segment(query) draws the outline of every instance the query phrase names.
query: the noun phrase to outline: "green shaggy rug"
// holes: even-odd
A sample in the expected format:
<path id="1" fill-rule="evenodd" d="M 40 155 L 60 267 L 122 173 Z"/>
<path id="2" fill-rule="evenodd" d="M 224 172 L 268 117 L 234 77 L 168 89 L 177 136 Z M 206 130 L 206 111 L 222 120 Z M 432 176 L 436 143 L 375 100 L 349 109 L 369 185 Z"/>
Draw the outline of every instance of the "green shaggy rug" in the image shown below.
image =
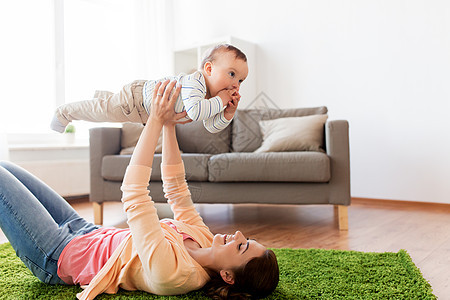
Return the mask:
<path id="1" fill-rule="evenodd" d="M 352 251 L 324 250 L 315 249 L 273 249 L 277 255 L 280 267 L 280 282 L 277 289 L 268 299 L 410 299 L 436 299 L 429 284 L 423 277 L 406 252 L 402 250 L 397 253 L 367 253 Z M 81 288 L 74 286 L 52 286 L 44 284 L 34 277 L 16 256 L 10 244 L 0 244 L 0 299 L 75 299 L 76 292 L 81 292 Z M 142 292 L 133 292 L 121 291 L 115 295 L 101 295 L 95 299 L 208 299 L 200 292 L 193 292 L 183 296 L 161 297 Z"/>

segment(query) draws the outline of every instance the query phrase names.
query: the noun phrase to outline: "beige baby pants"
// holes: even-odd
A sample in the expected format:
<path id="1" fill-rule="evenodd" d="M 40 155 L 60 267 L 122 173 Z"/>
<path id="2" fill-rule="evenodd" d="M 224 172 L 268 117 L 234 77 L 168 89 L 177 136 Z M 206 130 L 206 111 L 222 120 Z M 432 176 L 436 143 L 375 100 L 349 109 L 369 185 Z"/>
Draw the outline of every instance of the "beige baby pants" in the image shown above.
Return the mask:
<path id="1" fill-rule="evenodd" d="M 149 116 L 143 105 L 143 88 L 146 80 L 136 80 L 131 83 L 126 85 L 117 93 L 113 93 L 105 91 L 96 91 L 93 98 L 95 99 L 70 103 L 59 106 L 56 111 L 56 116 L 64 127 L 73 120 L 81 120 L 95 122 L 132 122 L 145 124 Z"/>

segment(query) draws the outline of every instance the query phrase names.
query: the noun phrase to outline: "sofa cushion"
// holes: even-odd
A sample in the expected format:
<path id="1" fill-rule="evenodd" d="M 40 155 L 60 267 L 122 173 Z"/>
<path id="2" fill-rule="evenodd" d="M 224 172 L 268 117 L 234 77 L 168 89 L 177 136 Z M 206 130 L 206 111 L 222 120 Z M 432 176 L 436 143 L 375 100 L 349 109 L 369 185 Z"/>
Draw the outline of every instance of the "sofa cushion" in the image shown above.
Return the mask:
<path id="1" fill-rule="evenodd" d="M 212 154 L 184 153 L 181 155 L 185 166 L 186 174 L 186 179 L 188 182 L 193 181 L 208 181 L 208 162 Z"/>
<path id="2" fill-rule="evenodd" d="M 183 153 L 182 156 L 186 171 L 186 178 L 188 181 L 208 181 L 208 161 L 211 155 L 207 154 L 195 154 Z M 131 155 L 108 155 L 103 157 L 101 173 L 103 178 L 110 181 L 122 181 L 127 167 L 130 161 Z M 160 167 L 162 154 L 155 154 L 153 164 L 151 179 L 153 181 L 161 181 L 161 171 Z"/>
<path id="3" fill-rule="evenodd" d="M 253 109 L 237 110 L 233 121 L 232 136 L 232 150 L 235 152 L 250 152 L 254 151 L 261 146 L 262 142 L 263 141 L 259 123 L 262 120 L 271 120 L 279 118 L 292 117 L 297 117 L 320 114 L 326 114 L 328 109 L 324 106 L 320 107 L 305 108 L 283 109 Z"/>
<path id="4" fill-rule="evenodd" d="M 180 124 L 176 125 L 177 139 L 181 150 L 185 153 L 207 153 L 214 154 L 228 152 L 230 151 L 231 137 L 231 126 L 229 126 L 220 132 L 214 134 L 207 131 L 204 127 L 202 121 L 198 121 L 185 124 Z"/>
<path id="5" fill-rule="evenodd" d="M 209 172 L 209 181 L 214 182 L 228 182 L 232 181 L 251 182 L 328 182 L 330 178 L 330 162 L 329 158 L 326 154 L 319 152 L 278 152 L 256 153 L 242 153 L 225 153 L 212 156 L 208 164 Z"/>
<path id="6" fill-rule="evenodd" d="M 280 118 L 272 120 L 268 120 L 260 121 L 260 126 L 263 137 L 263 144 L 254 152 L 271 152 L 294 151 L 319 151 L 323 152 L 324 129 L 324 125 L 327 119 L 328 115 L 310 115 L 312 116 L 296 117 Z"/>

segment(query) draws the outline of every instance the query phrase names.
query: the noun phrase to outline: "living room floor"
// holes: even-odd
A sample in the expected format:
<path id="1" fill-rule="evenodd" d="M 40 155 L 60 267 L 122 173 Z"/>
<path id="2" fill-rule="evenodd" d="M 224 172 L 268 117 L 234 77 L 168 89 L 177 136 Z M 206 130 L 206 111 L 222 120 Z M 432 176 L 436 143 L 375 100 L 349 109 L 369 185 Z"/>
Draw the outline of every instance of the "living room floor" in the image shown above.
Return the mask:
<path id="1" fill-rule="evenodd" d="M 233 233 L 237 230 L 269 247 L 280 248 L 317 248 L 351 250 L 370 252 L 398 251 L 405 248 L 430 284 L 436 296 L 442 299 L 450 299 L 450 205 L 391 201 L 376 201 L 360 199 L 354 199 L 349 209 L 349 231 L 341 231 L 337 230 L 337 219 L 333 206 L 311 205 L 300 206 L 288 205 L 256 205 L 198 204 L 197 208 L 205 221 L 213 233 Z M 128 227 L 120 202 L 111 202 L 104 205 L 104 226 Z M 80 214 L 89 221 L 93 221 L 92 206 L 86 197 L 69 201 Z M 159 214 L 161 218 L 171 216 L 170 208 L 165 204 L 157 204 Z M 0 230 L 0 243 L 8 241 Z"/>

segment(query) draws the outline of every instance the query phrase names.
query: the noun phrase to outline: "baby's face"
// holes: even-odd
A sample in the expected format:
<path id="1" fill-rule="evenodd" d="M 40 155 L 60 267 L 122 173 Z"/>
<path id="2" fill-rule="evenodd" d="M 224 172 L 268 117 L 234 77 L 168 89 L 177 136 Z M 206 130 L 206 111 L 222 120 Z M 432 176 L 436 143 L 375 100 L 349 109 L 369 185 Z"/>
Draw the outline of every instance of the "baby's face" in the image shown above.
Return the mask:
<path id="1" fill-rule="evenodd" d="M 219 54 L 211 65 L 210 73 L 207 80 L 209 85 L 208 87 L 211 97 L 217 96 L 215 95 L 222 90 L 226 89 L 239 91 L 240 85 L 244 81 L 248 74 L 248 68 L 247 64 L 244 60 L 240 59 L 236 59 L 234 53 L 230 52 L 226 52 Z"/>

